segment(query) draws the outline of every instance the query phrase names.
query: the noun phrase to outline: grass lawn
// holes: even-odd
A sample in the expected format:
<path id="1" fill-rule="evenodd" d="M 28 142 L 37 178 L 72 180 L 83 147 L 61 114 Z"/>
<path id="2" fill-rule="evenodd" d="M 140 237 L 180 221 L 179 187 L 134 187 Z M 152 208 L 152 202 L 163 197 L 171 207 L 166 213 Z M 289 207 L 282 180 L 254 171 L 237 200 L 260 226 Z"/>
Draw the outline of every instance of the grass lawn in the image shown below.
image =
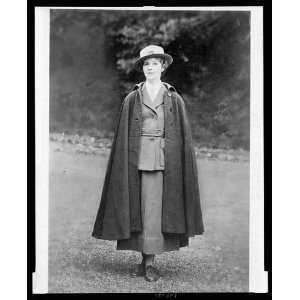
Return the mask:
<path id="1" fill-rule="evenodd" d="M 150 283 L 141 278 L 130 278 L 129 273 L 130 269 L 141 260 L 140 253 L 131 251 L 116 251 L 116 241 L 98 240 L 90 236 L 99 204 L 108 156 L 104 155 L 87 155 L 65 151 L 54 152 L 56 143 L 51 141 L 50 160 L 49 239 L 49 293 L 92 293 L 117 292 L 248 292 L 249 254 L 249 162 L 231 162 L 211 160 L 198 160 L 199 181 L 205 229 L 204 235 L 190 239 L 190 245 L 177 251 L 161 254 L 156 257 L 155 264 L 163 277 L 155 283 Z"/>

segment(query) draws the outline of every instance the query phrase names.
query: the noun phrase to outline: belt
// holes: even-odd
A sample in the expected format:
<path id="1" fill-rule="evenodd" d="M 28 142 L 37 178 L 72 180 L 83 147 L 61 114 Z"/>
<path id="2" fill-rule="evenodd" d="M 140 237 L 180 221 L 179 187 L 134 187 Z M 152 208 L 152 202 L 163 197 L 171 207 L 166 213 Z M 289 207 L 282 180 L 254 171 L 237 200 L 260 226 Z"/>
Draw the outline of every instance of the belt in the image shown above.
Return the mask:
<path id="1" fill-rule="evenodd" d="M 148 136 L 163 137 L 164 135 L 164 130 L 162 129 L 146 129 L 142 128 L 141 133 L 142 136 Z"/>

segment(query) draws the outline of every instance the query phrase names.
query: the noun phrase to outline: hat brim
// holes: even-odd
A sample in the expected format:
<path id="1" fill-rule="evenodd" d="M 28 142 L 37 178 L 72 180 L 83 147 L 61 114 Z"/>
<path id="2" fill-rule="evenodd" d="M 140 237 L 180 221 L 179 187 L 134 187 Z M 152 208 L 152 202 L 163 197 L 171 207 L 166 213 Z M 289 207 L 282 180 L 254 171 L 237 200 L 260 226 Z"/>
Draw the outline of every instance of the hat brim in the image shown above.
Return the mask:
<path id="1" fill-rule="evenodd" d="M 168 54 L 150 54 L 138 59 L 135 63 L 134 66 L 135 69 L 140 72 L 143 72 L 143 63 L 146 59 L 153 58 L 159 58 L 163 59 L 166 63 L 166 68 L 170 66 L 172 64 L 173 60 L 172 56 Z"/>

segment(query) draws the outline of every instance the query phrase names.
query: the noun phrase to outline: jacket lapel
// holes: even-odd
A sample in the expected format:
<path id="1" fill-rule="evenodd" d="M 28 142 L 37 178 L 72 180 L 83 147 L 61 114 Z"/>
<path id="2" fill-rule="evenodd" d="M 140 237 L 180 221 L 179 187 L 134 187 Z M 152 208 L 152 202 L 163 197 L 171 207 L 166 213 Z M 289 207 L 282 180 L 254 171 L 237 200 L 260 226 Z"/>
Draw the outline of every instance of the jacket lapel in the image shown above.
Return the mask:
<path id="1" fill-rule="evenodd" d="M 162 85 L 153 103 L 155 108 L 156 108 L 164 102 L 164 93 L 166 90 L 165 86 Z"/>
<path id="2" fill-rule="evenodd" d="M 145 85 L 143 85 L 142 88 L 142 100 L 144 104 L 157 114 L 157 107 L 163 103 L 164 102 L 164 98 L 163 96 L 166 89 L 165 86 L 162 85 L 159 90 L 153 102 L 151 99 Z"/>
<path id="3" fill-rule="evenodd" d="M 155 108 L 154 104 L 150 98 L 149 94 L 146 88 L 145 83 L 142 88 L 142 100 L 143 104 L 147 106 L 149 108 L 155 113 L 157 114 L 157 112 Z"/>

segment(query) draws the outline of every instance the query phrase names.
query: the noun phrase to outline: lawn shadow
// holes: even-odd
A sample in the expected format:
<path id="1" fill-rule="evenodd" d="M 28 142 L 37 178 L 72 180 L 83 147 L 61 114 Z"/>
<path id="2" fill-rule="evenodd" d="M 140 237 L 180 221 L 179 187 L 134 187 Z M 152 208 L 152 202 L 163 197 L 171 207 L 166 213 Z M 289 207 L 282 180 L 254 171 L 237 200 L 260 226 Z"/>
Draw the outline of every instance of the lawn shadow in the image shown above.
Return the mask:
<path id="1" fill-rule="evenodd" d="M 81 271 L 91 271 L 97 273 L 102 273 L 120 275 L 127 275 L 134 266 L 139 263 L 137 256 L 118 252 L 115 250 L 105 247 L 92 250 L 90 249 L 82 249 L 74 255 L 72 260 L 73 266 Z"/>
<path id="2" fill-rule="evenodd" d="M 109 257 L 94 257 L 89 261 L 89 265 L 90 269 L 98 273 L 108 273 L 122 275 L 128 275 L 133 265 L 126 261 L 118 259 L 111 260 L 111 258 Z"/>

